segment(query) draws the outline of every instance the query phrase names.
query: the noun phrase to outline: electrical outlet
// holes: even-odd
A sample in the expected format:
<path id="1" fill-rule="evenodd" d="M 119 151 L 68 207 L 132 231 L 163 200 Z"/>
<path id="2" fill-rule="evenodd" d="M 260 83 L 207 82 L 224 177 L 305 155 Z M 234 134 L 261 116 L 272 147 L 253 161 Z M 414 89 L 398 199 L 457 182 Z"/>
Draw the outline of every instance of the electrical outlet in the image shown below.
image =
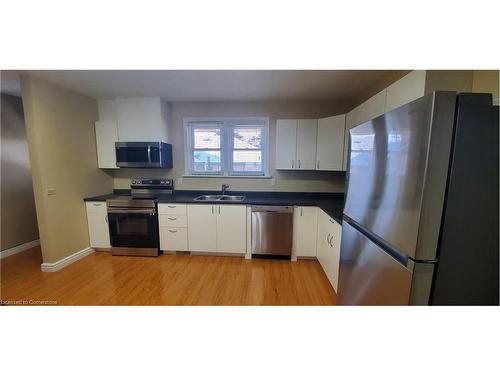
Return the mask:
<path id="1" fill-rule="evenodd" d="M 182 185 L 183 181 L 183 178 L 181 177 L 177 179 L 177 185 Z"/>
<path id="2" fill-rule="evenodd" d="M 275 178 L 271 178 L 270 181 L 271 186 L 276 186 L 276 182 Z"/>

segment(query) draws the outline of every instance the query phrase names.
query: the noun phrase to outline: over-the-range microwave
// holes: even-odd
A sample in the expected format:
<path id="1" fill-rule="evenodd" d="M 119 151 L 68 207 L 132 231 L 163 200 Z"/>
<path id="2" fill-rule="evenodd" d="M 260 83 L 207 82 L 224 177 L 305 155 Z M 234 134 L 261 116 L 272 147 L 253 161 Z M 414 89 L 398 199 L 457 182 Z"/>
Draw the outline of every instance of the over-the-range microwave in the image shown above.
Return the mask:
<path id="1" fill-rule="evenodd" d="M 115 142 L 116 156 L 116 164 L 119 167 L 134 168 L 172 168 L 173 164 L 172 155 L 172 145 L 164 142 Z"/>

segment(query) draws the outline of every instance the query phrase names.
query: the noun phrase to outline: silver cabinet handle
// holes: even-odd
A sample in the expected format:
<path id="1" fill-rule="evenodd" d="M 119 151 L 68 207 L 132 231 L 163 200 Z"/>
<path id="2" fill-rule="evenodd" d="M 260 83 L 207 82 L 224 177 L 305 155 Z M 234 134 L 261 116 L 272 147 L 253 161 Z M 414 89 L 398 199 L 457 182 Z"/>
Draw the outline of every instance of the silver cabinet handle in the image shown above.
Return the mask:
<path id="1" fill-rule="evenodd" d="M 317 169 L 321 168 L 320 167 L 320 162 L 321 161 L 317 160 Z"/>
<path id="2" fill-rule="evenodd" d="M 335 224 L 334 220 L 330 218 L 329 217 L 329 221 L 334 224 Z"/>
<path id="3" fill-rule="evenodd" d="M 177 218 L 175 217 L 168 217 L 169 220 L 177 220 Z"/>
<path id="4" fill-rule="evenodd" d="M 301 168 L 301 162 L 302 161 L 298 160 L 298 168 Z"/>
<path id="5" fill-rule="evenodd" d="M 106 223 L 108 223 L 108 217 L 106 214 L 105 219 Z"/>
<path id="6" fill-rule="evenodd" d="M 327 237 L 327 242 L 329 245 L 330 241 L 330 235 L 328 232 Z"/>
<path id="7" fill-rule="evenodd" d="M 303 207 L 301 207 L 300 216 L 303 216 Z"/>
<path id="8" fill-rule="evenodd" d="M 219 215 L 221 212 L 221 208 L 222 207 L 218 206 L 218 211 Z"/>
<path id="9" fill-rule="evenodd" d="M 294 160 L 292 160 L 292 170 L 294 167 Z"/>
<path id="10" fill-rule="evenodd" d="M 214 214 L 214 206 L 212 206 L 211 209 L 212 214 Z"/>
<path id="11" fill-rule="evenodd" d="M 169 230 L 169 232 L 174 233 L 178 232 L 176 231 L 178 230 Z"/>
<path id="12" fill-rule="evenodd" d="M 329 243 L 330 246 L 333 247 L 332 240 L 333 242 L 333 235 L 331 235 Z"/>
<path id="13" fill-rule="evenodd" d="M 172 208 L 176 208 L 176 207 L 174 204 L 173 206 L 169 205 L 166 207 Z"/>

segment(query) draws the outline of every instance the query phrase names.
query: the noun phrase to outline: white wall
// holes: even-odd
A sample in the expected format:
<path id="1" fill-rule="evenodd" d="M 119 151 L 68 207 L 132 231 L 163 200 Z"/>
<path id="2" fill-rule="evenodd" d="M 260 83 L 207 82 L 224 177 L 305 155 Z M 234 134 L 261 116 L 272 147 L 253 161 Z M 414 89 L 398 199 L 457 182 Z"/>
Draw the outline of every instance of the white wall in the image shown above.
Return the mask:
<path id="1" fill-rule="evenodd" d="M 312 192 L 343 192 L 345 175 L 341 172 L 289 171 L 278 171 L 274 170 L 276 123 L 277 118 L 320 118 L 345 113 L 350 103 L 346 101 L 291 101 L 257 102 L 183 102 L 171 103 L 169 119 L 169 142 L 173 144 L 174 169 L 170 170 L 122 169 L 107 172 L 114 176 L 114 187 L 120 189 L 128 189 L 131 177 L 160 177 L 173 178 L 177 190 L 205 190 L 220 189 L 222 183 L 228 183 L 231 190 L 299 191 Z M 247 117 L 251 116 L 268 117 L 270 121 L 269 142 L 270 173 L 276 183 L 273 187 L 271 179 L 201 178 L 186 178 L 181 176 L 185 173 L 183 117 Z"/>

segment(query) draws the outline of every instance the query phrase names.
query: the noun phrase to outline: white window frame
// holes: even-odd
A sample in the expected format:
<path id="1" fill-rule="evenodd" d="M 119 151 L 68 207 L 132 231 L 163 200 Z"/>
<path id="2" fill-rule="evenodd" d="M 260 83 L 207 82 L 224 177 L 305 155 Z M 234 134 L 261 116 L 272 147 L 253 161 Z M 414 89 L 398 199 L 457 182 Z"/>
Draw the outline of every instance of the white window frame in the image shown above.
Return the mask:
<path id="1" fill-rule="evenodd" d="M 203 118 L 183 118 L 185 141 L 185 177 L 237 177 L 246 178 L 250 177 L 259 178 L 269 178 L 269 118 L 265 117 L 222 118 L 218 117 L 207 117 Z M 262 127 L 262 131 L 261 148 L 252 150 L 261 150 L 262 154 L 262 172 L 247 172 L 233 171 L 233 152 L 234 148 L 233 129 L 242 127 Z M 221 131 L 221 172 L 194 172 L 193 147 L 194 136 L 193 129 L 205 126 L 209 128 L 214 126 L 214 124 L 219 124 Z"/>

